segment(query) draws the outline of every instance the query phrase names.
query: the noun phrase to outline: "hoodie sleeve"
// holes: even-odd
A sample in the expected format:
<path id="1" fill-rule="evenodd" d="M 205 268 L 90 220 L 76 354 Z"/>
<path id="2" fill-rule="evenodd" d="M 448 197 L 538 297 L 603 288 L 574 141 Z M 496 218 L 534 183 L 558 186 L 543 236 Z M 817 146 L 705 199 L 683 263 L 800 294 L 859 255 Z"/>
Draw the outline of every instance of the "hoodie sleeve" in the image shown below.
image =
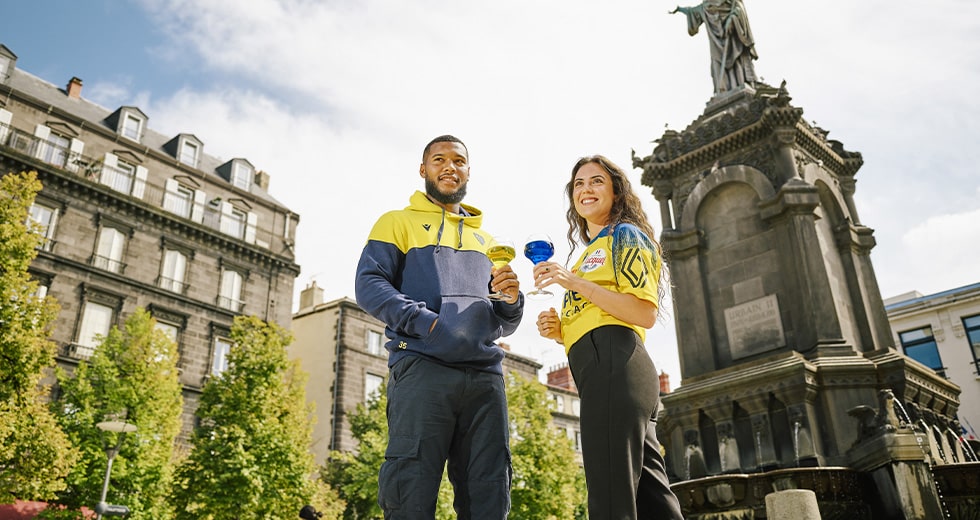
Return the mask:
<path id="1" fill-rule="evenodd" d="M 421 338 L 426 337 L 438 315 L 426 307 L 425 303 L 413 300 L 400 292 L 401 276 L 406 254 L 396 244 L 391 218 L 382 217 L 375 226 L 361 254 L 356 271 L 355 286 L 355 295 L 358 305 L 398 333 Z"/>
<path id="2" fill-rule="evenodd" d="M 518 301 L 512 304 L 507 303 L 503 301 L 493 301 L 493 307 L 494 311 L 500 322 L 502 329 L 502 336 L 508 336 L 514 333 L 518 327 L 522 319 L 525 300 L 523 292 L 519 292 Z"/>

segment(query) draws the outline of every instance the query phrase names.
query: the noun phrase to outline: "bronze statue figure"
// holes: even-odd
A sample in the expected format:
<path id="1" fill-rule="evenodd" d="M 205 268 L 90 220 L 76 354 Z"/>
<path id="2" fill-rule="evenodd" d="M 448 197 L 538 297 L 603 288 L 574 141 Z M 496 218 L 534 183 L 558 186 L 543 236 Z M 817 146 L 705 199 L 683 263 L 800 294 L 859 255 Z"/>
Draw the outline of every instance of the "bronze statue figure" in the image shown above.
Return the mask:
<path id="1" fill-rule="evenodd" d="M 711 71 L 715 94 L 732 90 L 746 85 L 753 86 L 757 80 L 752 61 L 758 58 L 754 46 L 754 41 L 745 9 L 742 0 L 704 0 L 700 5 L 686 7 L 677 7 L 669 13 L 683 12 L 687 17 L 689 35 L 696 35 L 702 23 L 706 26 L 709 40 L 711 57 Z"/>

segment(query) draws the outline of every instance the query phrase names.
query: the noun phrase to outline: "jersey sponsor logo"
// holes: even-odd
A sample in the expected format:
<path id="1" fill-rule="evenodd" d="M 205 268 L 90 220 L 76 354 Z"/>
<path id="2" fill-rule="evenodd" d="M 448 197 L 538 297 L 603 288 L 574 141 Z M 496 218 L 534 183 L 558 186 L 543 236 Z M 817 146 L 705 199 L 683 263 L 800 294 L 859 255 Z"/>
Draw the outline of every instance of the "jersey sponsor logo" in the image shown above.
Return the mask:
<path id="1" fill-rule="evenodd" d="M 586 309 L 591 303 L 583 298 L 578 292 L 572 291 L 566 291 L 564 298 L 562 309 L 564 318 L 569 319 Z"/>
<path id="2" fill-rule="evenodd" d="M 430 229 L 430 224 L 422 224 L 422 227 L 427 231 L 431 230 Z"/>
<path id="3" fill-rule="evenodd" d="M 647 271 L 639 248 L 632 248 L 624 251 L 626 255 L 623 264 L 622 272 L 633 288 L 638 288 L 646 285 L 647 275 Z"/>
<path id="4" fill-rule="evenodd" d="M 579 269 L 581 272 L 586 273 L 590 272 L 600 267 L 605 264 L 607 256 L 605 249 L 599 249 L 590 254 L 589 256 L 584 259 Z"/>

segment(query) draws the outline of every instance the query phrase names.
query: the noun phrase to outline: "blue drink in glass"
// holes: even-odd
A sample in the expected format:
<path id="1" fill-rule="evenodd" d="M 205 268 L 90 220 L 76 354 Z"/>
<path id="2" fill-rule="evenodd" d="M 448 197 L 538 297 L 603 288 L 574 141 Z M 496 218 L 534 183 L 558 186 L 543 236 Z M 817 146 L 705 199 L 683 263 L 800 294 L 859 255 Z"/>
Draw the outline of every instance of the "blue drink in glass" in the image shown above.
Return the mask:
<path id="1" fill-rule="evenodd" d="M 554 255 L 554 248 L 551 242 L 543 240 L 533 240 L 535 241 L 528 242 L 525 247 L 525 256 L 535 264 L 548 260 Z"/>
<path id="2" fill-rule="evenodd" d="M 535 264 L 546 261 L 552 257 L 554 253 L 554 247 L 550 237 L 543 235 L 533 235 L 527 239 L 524 251 L 525 256 Z M 544 289 L 534 289 L 526 294 L 531 297 L 544 297 L 553 296 L 553 293 Z"/>

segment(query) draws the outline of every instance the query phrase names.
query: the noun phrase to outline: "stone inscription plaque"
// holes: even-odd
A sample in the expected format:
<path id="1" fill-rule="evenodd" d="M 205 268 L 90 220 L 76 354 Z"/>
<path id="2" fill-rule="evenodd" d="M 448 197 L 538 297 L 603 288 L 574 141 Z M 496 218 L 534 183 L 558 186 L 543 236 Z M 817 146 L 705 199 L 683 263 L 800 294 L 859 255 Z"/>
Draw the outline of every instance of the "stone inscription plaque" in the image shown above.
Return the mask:
<path id="1" fill-rule="evenodd" d="M 725 318 L 729 343 L 733 359 L 738 359 L 783 347 L 786 343 L 776 295 L 774 294 L 747 302 L 725 309 Z"/>

